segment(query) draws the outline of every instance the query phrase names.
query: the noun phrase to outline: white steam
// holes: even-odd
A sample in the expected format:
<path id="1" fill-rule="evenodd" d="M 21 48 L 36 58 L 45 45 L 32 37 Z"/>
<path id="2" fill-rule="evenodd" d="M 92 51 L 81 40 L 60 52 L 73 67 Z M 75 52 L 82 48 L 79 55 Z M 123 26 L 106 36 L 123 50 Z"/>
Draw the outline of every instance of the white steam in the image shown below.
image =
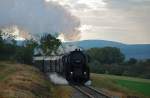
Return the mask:
<path id="1" fill-rule="evenodd" d="M 0 28 L 7 27 L 14 25 L 15 25 L 20 29 L 28 32 L 35 36 L 39 36 L 43 34 L 41 33 L 47 33 L 45 32 L 52 33 L 56 33 L 61 34 L 60 33 L 64 35 L 65 40 L 70 40 L 79 39 L 80 37 L 80 33 L 78 29 L 80 27 L 80 23 L 79 19 L 71 14 L 66 8 L 61 5 L 60 5 L 55 2 L 49 1 L 51 2 L 47 2 L 43 0 L 0 0 Z"/>
<path id="2" fill-rule="evenodd" d="M 56 73 L 51 73 L 49 76 L 50 80 L 55 84 L 68 84 L 68 81 L 67 80 L 60 76 Z"/>

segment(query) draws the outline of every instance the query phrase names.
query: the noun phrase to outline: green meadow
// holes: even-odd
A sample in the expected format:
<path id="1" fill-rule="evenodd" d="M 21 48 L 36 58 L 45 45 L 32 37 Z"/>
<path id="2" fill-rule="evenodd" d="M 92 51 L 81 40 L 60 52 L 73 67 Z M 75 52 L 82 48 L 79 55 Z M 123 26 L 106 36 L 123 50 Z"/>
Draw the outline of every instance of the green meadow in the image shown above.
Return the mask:
<path id="1" fill-rule="evenodd" d="M 98 74 L 91 74 L 92 84 L 94 86 L 98 88 L 105 89 L 115 92 L 119 93 L 120 95 L 120 92 L 122 96 L 132 96 L 136 96 L 140 98 L 150 98 L 150 80 L 146 79 L 135 78 L 123 76 L 108 75 Z M 125 97 L 121 97 L 123 98 Z"/>

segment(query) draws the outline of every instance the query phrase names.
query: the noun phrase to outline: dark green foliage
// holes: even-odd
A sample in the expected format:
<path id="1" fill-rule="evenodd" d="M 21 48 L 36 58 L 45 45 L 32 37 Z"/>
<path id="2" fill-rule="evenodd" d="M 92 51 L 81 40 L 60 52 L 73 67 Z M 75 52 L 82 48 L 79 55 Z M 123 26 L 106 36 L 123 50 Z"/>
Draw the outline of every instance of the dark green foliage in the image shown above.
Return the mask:
<path id="1" fill-rule="evenodd" d="M 103 48 L 94 48 L 87 50 L 87 53 L 90 55 L 91 61 L 89 65 L 90 66 L 91 72 L 98 73 L 112 74 L 117 75 L 121 75 L 137 77 L 148 78 L 150 79 L 150 59 L 145 60 L 141 61 L 136 60 L 138 59 L 132 58 L 126 61 L 124 61 L 125 57 L 124 56 L 120 51 L 118 48 L 110 47 L 105 47 Z"/>
<path id="2" fill-rule="evenodd" d="M 16 47 L 16 41 L 14 39 L 15 37 L 8 34 L 7 33 L 7 39 L 3 39 L 3 35 L 4 36 L 3 34 L 5 34 L 6 36 L 6 33 L 3 33 L 2 32 L 0 29 L 0 60 L 12 59 L 14 54 L 15 54 L 16 50 L 17 45 Z"/>
<path id="3" fill-rule="evenodd" d="M 2 31 L 0 29 L 0 46 L 3 42 L 2 35 Z"/>
<path id="4" fill-rule="evenodd" d="M 18 46 L 16 45 L 16 41 L 14 39 L 15 37 L 8 34 L 4 32 L 4 34 L 1 30 L 0 33 L 0 60 L 11 60 L 16 61 L 22 63 L 28 64 L 32 64 L 32 59 L 35 47 L 39 46 L 38 45 L 38 43 L 32 39 L 30 40 L 26 40 L 24 41 L 24 45 L 20 46 Z M 60 40 L 56 39 L 56 38 L 49 34 L 48 35 L 44 35 L 41 39 L 40 42 L 40 46 L 43 51 L 44 51 L 45 55 L 49 55 L 54 51 L 55 53 L 57 49 L 61 44 Z M 5 39 L 2 38 L 5 37 Z"/>
<path id="5" fill-rule="evenodd" d="M 149 78 L 150 80 L 150 62 L 146 62 L 150 59 L 146 60 L 140 61 L 137 60 L 135 64 L 135 62 L 133 63 L 134 62 L 130 63 L 129 62 L 130 60 L 125 62 L 124 65 L 124 71 L 123 75 L 132 76 L 136 77 Z"/>
<path id="6" fill-rule="evenodd" d="M 91 60 L 90 65 L 89 63 L 92 72 L 103 73 L 112 74 L 121 75 L 122 73 L 123 67 L 118 65 L 122 63 L 123 63 L 123 62 L 125 58 L 123 54 L 121 53 L 120 49 L 113 47 L 106 47 L 102 48 L 93 48 L 87 51 L 87 52 L 90 56 Z"/>
<path id="7" fill-rule="evenodd" d="M 126 62 L 129 64 L 136 64 L 137 62 L 138 61 L 134 58 L 130 58 L 129 61 Z"/>
<path id="8" fill-rule="evenodd" d="M 104 66 L 104 65 L 99 63 L 99 62 L 95 60 L 96 61 L 90 62 L 89 66 L 91 71 L 91 72 L 95 73 L 99 73 L 104 74 L 106 70 L 106 66 Z"/>
<path id="9" fill-rule="evenodd" d="M 60 40 L 55 38 L 55 37 L 50 34 L 46 35 L 44 35 L 41 39 L 40 41 L 41 45 L 40 46 L 42 49 L 45 55 L 51 55 L 52 52 L 55 52 L 56 53 L 57 48 L 61 45 L 61 41 Z"/>
<path id="10" fill-rule="evenodd" d="M 32 40 L 27 40 L 26 42 L 25 40 L 25 45 L 21 47 L 18 47 L 17 49 L 16 56 L 15 56 L 18 61 L 22 63 L 31 64 L 32 64 L 32 60 L 33 54 L 35 47 L 39 46 L 38 45 L 36 41 Z M 55 52 L 61 43 L 60 40 L 56 39 L 56 38 L 49 34 L 47 35 L 45 35 L 41 38 L 40 43 L 40 47 L 43 51 L 45 55 L 50 55 L 52 52 L 53 51 Z"/>
<path id="11" fill-rule="evenodd" d="M 93 48 L 87 51 L 88 54 L 89 52 L 89 54 L 93 59 L 98 61 L 103 64 L 107 64 L 122 63 L 123 62 L 125 58 L 123 54 L 121 53 L 120 49 L 113 47 L 105 47 L 103 48 Z"/>
<path id="12" fill-rule="evenodd" d="M 34 49 L 38 44 L 37 45 L 37 41 L 36 43 L 35 41 L 31 39 L 32 40 L 29 40 L 25 41 L 25 46 L 21 46 L 17 47 L 16 51 L 17 49 L 15 57 L 17 61 L 22 62 L 20 63 L 32 64 L 32 60 Z"/>

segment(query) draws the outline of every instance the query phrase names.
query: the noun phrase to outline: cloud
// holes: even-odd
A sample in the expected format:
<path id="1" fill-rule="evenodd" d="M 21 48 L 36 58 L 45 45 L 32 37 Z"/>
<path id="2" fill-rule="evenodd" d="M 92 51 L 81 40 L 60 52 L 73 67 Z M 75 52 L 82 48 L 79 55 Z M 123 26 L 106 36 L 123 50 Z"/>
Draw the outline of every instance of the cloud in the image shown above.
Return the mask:
<path id="1" fill-rule="evenodd" d="M 80 26 L 80 20 L 76 17 L 71 14 L 65 7 L 53 1 L 45 2 L 47 1 L 41 0 L 0 0 L 0 28 L 5 27 L 13 25 L 15 25 L 22 30 L 24 30 L 31 33 L 33 35 L 40 35 L 44 32 L 52 33 L 55 32 L 63 33 L 66 39 L 67 40 L 71 40 L 78 39 L 80 35 L 80 33 L 78 29 Z"/>
<path id="2" fill-rule="evenodd" d="M 92 39 L 96 38 L 110 40 L 116 41 L 120 41 L 126 43 L 150 43 L 150 39 L 147 37 L 150 36 L 150 27 L 149 29 L 150 21 L 149 23 L 150 17 L 150 1 L 148 0 L 104 0 L 102 1 L 106 3 L 105 8 L 107 10 L 92 10 L 84 12 L 82 11 L 78 11 L 77 14 L 81 16 L 80 17 L 82 25 L 90 25 L 92 26 L 91 30 L 84 31 L 86 32 L 86 35 L 91 35 L 90 38 L 83 36 L 82 39 Z"/>
<path id="3" fill-rule="evenodd" d="M 97 10 L 105 10 L 106 3 L 104 2 L 102 1 L 104 0 L 87 0 L 89 1 L 85 0 L 45 0 L 49 2 L 50 1 L 56 2 L 61 5 L 71 10 L 72 11 L 82 11 Z"/>
<path id="4" fill-rule="evenodd" d="M 63 37 L 68 40 L 77 39 L 81 38 L 82 39 L 95 39 L 95 38 L 125 42 L 126 43 L 150 43 L 149 35 L 150 37 L 150 31 L 149 27 L 150 23 L 150 1 L 148 0 L 44 0 L 17 0 L 0 0 L 0 26 L 16 25 L 23 30 L 30 32 L 35 35 L 42 34 L 39 32 L 60 32 Z M 82 33 L 81 35 L 80 30 Z"/>

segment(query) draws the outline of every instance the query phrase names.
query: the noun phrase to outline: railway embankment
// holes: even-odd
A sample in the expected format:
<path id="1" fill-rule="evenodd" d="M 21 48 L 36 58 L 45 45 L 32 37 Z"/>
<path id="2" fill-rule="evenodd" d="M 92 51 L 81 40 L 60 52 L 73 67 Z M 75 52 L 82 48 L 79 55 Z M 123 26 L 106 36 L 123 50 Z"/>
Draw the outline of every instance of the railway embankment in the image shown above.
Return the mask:
<path id="1" fill-rule="evenodd" d="M 66 86 L 57 86 L 53 84 L 47 79 L 43 73 L 42 73 L 37 69 L 32 66 L 28 65 L 21 64 L 17 64 L 12 62 L 0 62 L 0 98 L 69 98 L 71 94 L 71 88 Z"/>

